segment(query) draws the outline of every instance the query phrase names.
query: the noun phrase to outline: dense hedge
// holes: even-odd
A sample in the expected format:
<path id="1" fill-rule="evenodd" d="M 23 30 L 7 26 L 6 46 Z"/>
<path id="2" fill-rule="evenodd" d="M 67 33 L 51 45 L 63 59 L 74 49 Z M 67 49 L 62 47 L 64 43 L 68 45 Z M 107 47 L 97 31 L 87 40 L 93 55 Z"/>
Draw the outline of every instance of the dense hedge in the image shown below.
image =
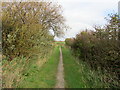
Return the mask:
<path id="1" fill-rule="evenodd" d="M 120 29 L 118 29 L 118 16 L 116 14 L 112 14 L 108 20 L 108 24 L 103 27 L 103 28 L 95 26 L 95 31 L 91 31 L 89 30 L 83 31 L 75 36 L 77 37 L 73 39 L 66 39 L 66 44 L 69 45 L 74 52 L 76 56 L 77 56 L 82 60 L 88 63 L 89 66 L 94 70 L 101 70 L 104 74 L 109 75 L 111 76 L 106 76 L 106 78 L 104 78 L 105 82 L 109 82 L 111 86 L 116 87 L 114 86 L 120 87 L 120 68 L 120 41 L 119 37 Z M 73 42 L 72 44 L 70 43 Z M 72 41 L 73 40 L 75 41 Z"/>
<path id="2" fill-rule="evenodd" d="M 43 52 L 45 48 L 49 48 L 51 41 L 54 41 L 54 36 L 59 36 L 63 34 L 64 28 L 65 27 L 64 22 L 65 21 L 63 16 L 62 15 L 62 11 L 60 5 L 50 2 L 6 2 L 2 3 L 2 41 L 3 55 L 7 57 L 9 59 L 7 60 L 12 60 L 14 58 L 18 56 L 22 56 L 29 57 L 41 51 Z M 53 30 L 54 34 L 55 35 L 50 34 L 50 30 Z"/>

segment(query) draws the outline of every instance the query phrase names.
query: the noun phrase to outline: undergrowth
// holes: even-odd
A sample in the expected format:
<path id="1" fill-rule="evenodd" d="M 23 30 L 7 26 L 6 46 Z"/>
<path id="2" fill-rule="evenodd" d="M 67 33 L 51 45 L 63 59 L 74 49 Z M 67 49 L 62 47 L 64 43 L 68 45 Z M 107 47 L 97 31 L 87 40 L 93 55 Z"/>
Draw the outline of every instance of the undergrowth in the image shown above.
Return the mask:
<path id="1" fill-rule="evenodd" d="M 63 47 L 62 49 L 63 53 L 63 57 L 64 67 L 65 74 L 63 75 L 65 75 L 66 87 L 69 88 L 107 88 L 110 86 L 106 83 L 105 83 L 102 81 L 103 77 L 102 73 L 99 71 L 95 71 L 91 70 L 87 64 L 81 60 L 80 62 L 77 62 L 77 59 L 73 56 L 71 51 L 67 48 Z"/>

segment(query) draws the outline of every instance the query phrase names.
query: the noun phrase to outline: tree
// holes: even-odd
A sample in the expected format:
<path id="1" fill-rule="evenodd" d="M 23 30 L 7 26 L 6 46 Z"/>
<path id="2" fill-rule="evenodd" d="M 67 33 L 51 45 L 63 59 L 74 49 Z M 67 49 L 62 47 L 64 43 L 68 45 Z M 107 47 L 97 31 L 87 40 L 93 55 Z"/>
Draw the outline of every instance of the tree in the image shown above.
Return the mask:
<path id="1" fill-rule="evenodd" d="M 56 36 L 59 36 L 63 34 L 65 26 L 64 22 L 66 21 L 62 15 L 62 11 L 60 5 L 55 4 L 51 2 L 11 2 L 5 3 L 7 2 L 3 3 L 2 4 L 2 17 L 2 36 L 3 40 L 2 42 L 3 50 L 3 54 L 10 58 L 11 59 L 17 56 L 21 56 L 21 55 L 25 56 L 29 56 L 32 51 L 35 51 L 36 46 L 43 45 L 43 43 L 47 44 L 50 39 L 50 37 L 52 41 L 54 37 L 49 33 L 49 30 L 53 29 L 55 37 Z"/>

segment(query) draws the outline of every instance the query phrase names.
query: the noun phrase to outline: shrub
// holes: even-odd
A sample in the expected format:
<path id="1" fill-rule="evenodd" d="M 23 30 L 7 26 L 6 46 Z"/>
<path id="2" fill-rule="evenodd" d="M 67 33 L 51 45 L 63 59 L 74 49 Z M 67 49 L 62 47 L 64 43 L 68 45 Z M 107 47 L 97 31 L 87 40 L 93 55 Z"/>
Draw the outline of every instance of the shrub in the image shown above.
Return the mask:
<path id="1" fill-rule="evenodd" d="M 120 55 L 119 36 L 118 21 L 117 17 L 118 18 L 116 14 L 114 16 L 114 14 L 110 16 L 110 19 L 108 19 L 108 25 L 105 25 L 103 28 L 95 26 L 95 31 L 91 31 L 89 30 L 83 31 L 80 33 L 76 35 L 76 37 L 73 42 L 71 46 L 71 44 L 66 44 L 70 46 L 75 53 L 75 55 L 83 59 L 79 59 L 88 63 L 88 64 L 92 69 L 97 70 L 101 69 L 103 73 L 106 73 L 107 77 L 108 75 L 111 77 L 109 77 L 104 78 L 105 81 L 109 83 L 110 83 L 111 86 L 116 87 L 116 86 L 119 87 L 120 85 L 119 78 L 120 80 L 120 70 L 119 72 L 120 64 L 119 66 L 120 60 Z M 68 43 L 72 42 L 70 41 L 71 42 L 66 42 Z M 69 40 L 71 40 L 70 38 Z"/>

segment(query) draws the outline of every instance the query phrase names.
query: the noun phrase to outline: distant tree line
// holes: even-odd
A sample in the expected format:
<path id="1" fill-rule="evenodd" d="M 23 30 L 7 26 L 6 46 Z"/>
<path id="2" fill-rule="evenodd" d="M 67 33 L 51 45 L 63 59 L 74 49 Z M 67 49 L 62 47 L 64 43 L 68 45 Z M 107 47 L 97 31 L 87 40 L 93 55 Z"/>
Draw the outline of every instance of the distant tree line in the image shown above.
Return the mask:
<path id="1" fill-rule="evenodd" d="M 49 41 L 50 42 L 54 40 L 54 36 L 60 36 L 64 34 L 64 28 L 66 27 L 64 23 L 65 21 L 64 17 L 62 15 L 62 11 L 61 6 L 55 3 L 49 2 L 3 2 L 2 5 L 2 43 L 3 55 L 7 57 L 9 61 L 10 60 L 11 60 L 15 57 L 19 56 L 23 56 L 28 57 L 35 54 L 41 50 L 41 48 L 44 52 L 44 48 L 48 48 L 50 45 Z M 53 30 L 54 34 L 55 35 L 50 34 L 50 30 Z M 38 48 L 39 45 L 39 50 Z"/>
<path id="2" fill-rule="evenodd" d="M 95 26 L 94 29 L 96 30 L 87 30 L 83 31 L 78 34 L 77 34 L 75 38 L 67 38 L 65 41 L 68 46 L 72 49 L 75 54 L 79 59 L 79 61 L 82 60 L 88 64 L 91 68 L 91 69 L 96 70 L 96 71 L 101 70 L 103 74 L 106 74 L 106 76 L 103 80 L 105 81 L 103 82 L 108 82 L 110 85 L 110 87 L 120 87 L 120 28 L 118 24 L 120 23 L 118 19 L 118 15 L 116 14 L 111 14 L 108 16 L 110 17 L 105 19 L 109 22 L 103 27 L 99 26 Z"/>

